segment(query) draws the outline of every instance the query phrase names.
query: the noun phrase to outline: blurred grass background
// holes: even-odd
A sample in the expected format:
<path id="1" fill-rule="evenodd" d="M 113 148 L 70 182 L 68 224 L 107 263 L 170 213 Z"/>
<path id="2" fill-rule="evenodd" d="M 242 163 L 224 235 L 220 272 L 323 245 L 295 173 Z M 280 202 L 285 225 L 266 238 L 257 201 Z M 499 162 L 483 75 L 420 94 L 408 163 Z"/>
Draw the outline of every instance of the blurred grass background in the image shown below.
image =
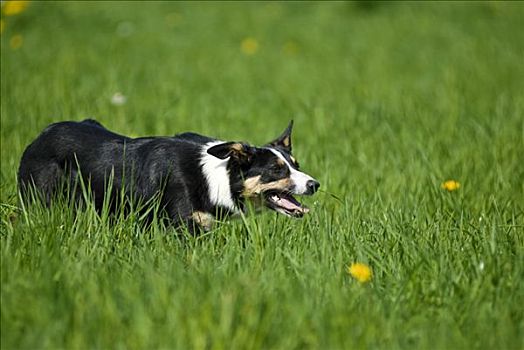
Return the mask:
<path id="1" fill-rule="evenodd" d="M 2 326 L 2 348 L 231 348 L 523 348 L 523 312 L 524 102 L 524 5 L 517 2 L 429 3 L 401 2 L 271 2 L 233 3 L 111 2 L 34 2 L 15 15 L 7 15 L 2 1 L 1 78 Z M 245 140 L 261 145 L 280 133 L 291 118 L 295 120 L 294 151 L 304 170 L 319 179 L 325 192 L 304 201 L 314 209 L 303 221 L 291 220 L 268 213 L 223 225 L 206 237 L 178 241 L 157 227 L 146 233 L 129 218 L 112 225 L 88 212 L 75 215 L 66 208 L 19 210 L 16 192 L 16 171 L 23 149 L 51 122 L 95 118 L 113 131 L 134 136 L 167 135 L 190 130 L 228 140 Z M 361 286 L 344 271 L 352 261 L 364 261 L 374 269 L 372 282 Z M 459 180 L 461 188 L 449 193 L 440 186 L 447 179 Z M 111 102 L 116 92 L 125 96 L 125 103 Z"/>

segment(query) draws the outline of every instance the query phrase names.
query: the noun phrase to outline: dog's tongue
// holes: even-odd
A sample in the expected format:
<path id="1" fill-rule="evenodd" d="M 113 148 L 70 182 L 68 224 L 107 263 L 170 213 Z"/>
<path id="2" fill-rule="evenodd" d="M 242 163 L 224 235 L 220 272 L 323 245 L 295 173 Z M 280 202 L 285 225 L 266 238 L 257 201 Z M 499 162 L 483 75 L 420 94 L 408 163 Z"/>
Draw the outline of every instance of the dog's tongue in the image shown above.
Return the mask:
<path id="1" fill-rule="evenodd" d="M 280 197 L 277 201 L 278 205 L 290 211 L 298 211 L 302 213 L 307 213 L 310 209 L 302 206 L 296 199 L 291 196 L 281 194 L 279 197 Z"/>

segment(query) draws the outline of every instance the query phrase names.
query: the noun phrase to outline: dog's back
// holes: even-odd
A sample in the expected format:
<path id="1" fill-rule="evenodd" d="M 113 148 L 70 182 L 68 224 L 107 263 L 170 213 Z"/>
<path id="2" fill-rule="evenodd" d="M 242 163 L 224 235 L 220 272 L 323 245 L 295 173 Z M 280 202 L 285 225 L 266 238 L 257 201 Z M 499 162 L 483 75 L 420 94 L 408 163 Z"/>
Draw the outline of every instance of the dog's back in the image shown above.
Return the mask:
<path id="1" fill-rule="evenodd" d="M 153 137 L 131 138 L 111 132 L 94 120 L 86 120 L 81 122 L 61 122 L 50 125 L 27 147 L 23 154 L 18 173 L 18 181 L 23 199 L 28 199 L 28 192 L 32 189 L 36 189 L 47 205 L 64 188 L 72 195 L 81 200 L 81 190 L 78 181 L 81 177 L 92 192 L 96 209 L 101 209 L 108 186 L 108 180 L 112 177 L 110 197 L 114 198 L 123 190 L 127 193 L 133 193 L 142 200 L 150 200 L 165 184 L 169 176 L 172 192 L 181 194 L 172 200 L 180 201 L 189 200 L 194 204 L 200 200 L 184 193 L 187 187 L 199 188 L 204 180 L 201 172 L 197 171 L 203 145 L 215 139 L 192 133 L 185 133 L 170 137 Z M 171 205 L 166 201 L 165 205 Z"/>

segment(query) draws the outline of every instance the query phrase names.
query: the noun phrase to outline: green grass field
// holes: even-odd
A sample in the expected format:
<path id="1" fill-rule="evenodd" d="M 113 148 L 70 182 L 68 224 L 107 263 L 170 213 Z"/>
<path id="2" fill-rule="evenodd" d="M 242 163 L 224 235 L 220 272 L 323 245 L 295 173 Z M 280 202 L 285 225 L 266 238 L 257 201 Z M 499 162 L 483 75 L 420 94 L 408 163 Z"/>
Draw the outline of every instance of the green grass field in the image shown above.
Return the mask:
<path id="1" fill-rule="evenodd" d="M 524 3 L 242 3 L 32 2 L 21 14 L 2 15 L 1 64 L 1 349 L 187 349 L 524 349 Z M 114 131 L 134 136 L 169 135 L 189 130 L 229 140 L 246 140 L 260 145 L 279 135 L 290 119 L 295 119 L 294 152 L 303 169 L 321 181 L 323 191 L 303 201 L 313 210 L 302 220 L 294 220 L 269 212 L 224 223 L 208 234 L 178 239 L 172 230 L 156 224 L 145 230 L 135 217 L 101 218 L 91 209 L 76 213 L 65 204 L 48 209 L 35 206 L 22 210 L 17 197 L 16 172 L 23 149 L 51 122 L 89 118 L 95 118 Z M 360 283 L 346 271 L 354 261 L 369 265 L 374 273 L 369 283 Z M 440 187 L 445 180 L 457 180 L 461 186 L 453 192 Z M 113 105 L 110 98 L 118 91 L 127 98 L 125 105 Z"/>

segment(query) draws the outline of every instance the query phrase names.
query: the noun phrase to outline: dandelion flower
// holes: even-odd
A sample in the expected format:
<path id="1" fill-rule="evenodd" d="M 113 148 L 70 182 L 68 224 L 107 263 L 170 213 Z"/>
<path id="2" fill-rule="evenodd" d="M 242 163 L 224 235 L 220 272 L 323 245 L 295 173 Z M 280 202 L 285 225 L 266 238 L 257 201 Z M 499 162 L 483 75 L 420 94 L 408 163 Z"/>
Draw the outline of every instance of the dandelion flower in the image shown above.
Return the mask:
<path id="1" fill-rule="evenodd" d="M 292 41 L 289 41 L 284 44 L 282 49 L 285 54 L 290 55 L 294 55 L 298 53 L 299 52 L 299 48 L 298 44 Z"/>
<path id="2" fill-rule="evenodd" d="M 27 8 L 29 1 L 18 1 L 10 0 L 12 1 L 7 1 L 2 4 L 2 13 L 6 16 L 10 16 L 19 14 L 23 12 Z"/>
<path id="3" fill-rule="evenodd" d="M 350 275 L 361 283 L 364 283 L 369 281 L 372 277 L 372 272 L 371 268 L 367 265 L 362 263 L 354 263 L 348 267 L 347 271 Z"/>
<path id="4" fill-rule="evenodd" d="M 241 43 L 241 51 L 246 55 L 252 55 L 256 53 L 257 52 L 259 48 L 259 44 L 257 40 L 253 38 L 245 38 Z"/>
<path id="5" fill-rule="evenodd" d="M 460 183 L 457 181 L 453 180 L 449 180 L 442 183 L 441 188 L 451 192 L 452 191 L 454 191 L 460 188 Z"/>
<path id="6" fill-rule="evenodd" d="M 182 16 L 181 14 L 176 12 L 173 12 L 166 15 L 165 18 L 166 25 L 171 28 L 173 28 L 179 24 L 182 20 Z"/>
<path id="7" fill-rule="evenodd" d="M 116 106 L 120 106 L 125 104 L 127 100 L 126 96 L 119 92 L 117 92 L 112 96 L 111 101 L 111 103 Z"/>
<path id="8" fill-rule="evenodd" d="M 269 2 L 265 7 L 266 12 L 272 17 L 279 17 L 282 13 L 283 10 L 281 4 L 280 4 L 277 2 Z"/>
<path id="9" fill-rule="evenodd" d="M 20 48 L 23 44 L 23 36 L 19 34 L 15 34 L 17 35 L 12 36 L 9 42 L 11 49 L 16 50 Z"/>

